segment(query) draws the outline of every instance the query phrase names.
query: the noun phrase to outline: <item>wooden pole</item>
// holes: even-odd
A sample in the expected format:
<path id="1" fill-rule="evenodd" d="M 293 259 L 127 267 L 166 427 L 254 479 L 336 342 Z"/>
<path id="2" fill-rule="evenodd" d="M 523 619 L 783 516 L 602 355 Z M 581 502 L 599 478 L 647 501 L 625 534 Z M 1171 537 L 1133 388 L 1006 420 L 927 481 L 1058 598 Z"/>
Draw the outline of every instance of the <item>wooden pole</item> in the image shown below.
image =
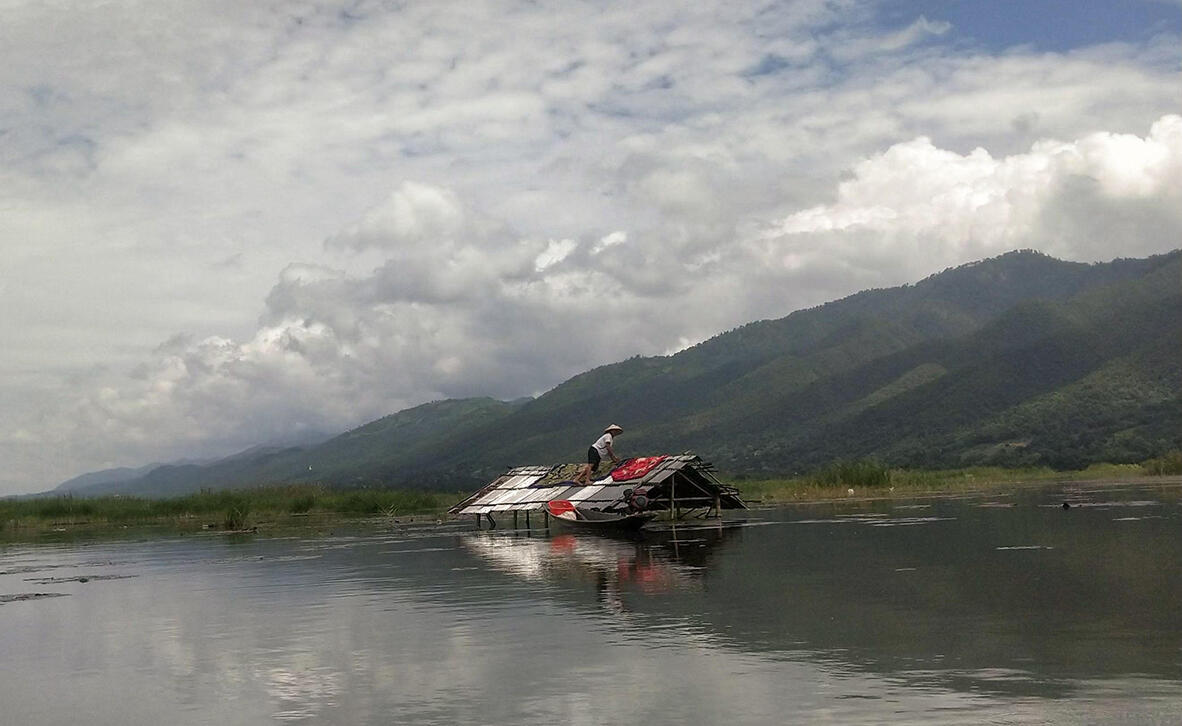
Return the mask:
<path id="1" fill-rule="evenodd" d="M 676 501 L 676 482 L 677 476 L 675 473 L 670 479 L 670 483 L 671 499 L 670 503 L 672 519 L 671 520 L 674 525 L 679 517 L 678 509 Z"/>

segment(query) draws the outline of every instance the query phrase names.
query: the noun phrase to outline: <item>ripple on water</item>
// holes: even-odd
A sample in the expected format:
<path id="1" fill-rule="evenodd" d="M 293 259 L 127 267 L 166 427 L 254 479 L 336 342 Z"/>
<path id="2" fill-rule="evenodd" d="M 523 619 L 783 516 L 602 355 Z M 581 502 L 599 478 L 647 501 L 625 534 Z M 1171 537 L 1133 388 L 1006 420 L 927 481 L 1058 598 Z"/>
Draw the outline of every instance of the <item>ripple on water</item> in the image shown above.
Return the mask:
<path id="1" fill-rule="evenodd" d="M 949 517 L 915 517 L 913 518 L 900 518 L 873 523 L 872 526 L 879 527 L 913 526 L 922 525 L 945 521 L 954 521 L 955 518 Z"/>
<path id="2" fill-rule="evenodd" d="M 29 654 L 22 663 L 0 661 L 0 702 L 30 723 L 68 722 L 82 697 L 44 700 L 36 687 L 53 681 L 64 695 L 83 694 L 93 721 L 151 723 L 156 712 L 174 715 L 173 723 L 513 723 L 525 726 L 573 722 L 777 723 L 1182 723 L 1182 686 L 1171 683 L 1177 671 L 1176 604 L 1181 598 L 1176 533 L 1153 523 L 1081 528 L 1082 519 L 1027 507 L 982 514 L 978 500 L 836 517 L 834 508 L 770 510 L 714 538 L 703 528 L 671 526 L 639 543 L 596 538 L 498 537 L 385 533 L 366 538 L 169 542 L 1 554 L 1 604 L 0 652 Z M 108 553 L 144 576 L 104 586 L 61 586 L 70 593 L 32 593 L 24 580 L 97 574 Z M 1095 521 L 1137 521 L 1176 509 L 1113 509 Z M 1111 567 L 1094 567 L 1094 550 L 1076 544 L 1126 544 Z M 23 606 L 17 600 L 68 596 L 70 600 Z M 682 536 L 676 549 L 658 538 L 675 529 Z M 945 523 L 922 531 L 868 529 Z M 856 525 L 849 527 L 769 527 L 803 523 Z M 981 554 L 1009 550 L 984 564 Z M 1126 568 L 1142 551 L 1154 554 Z"/>
<path id="3" fill-rule="evenodd" d="M 788 524 L 805 525 L 820 524 L 846 524 L 865 525 L 875 527 L 891 527 L 925 525 L 945 521 L 955 521 L 956 517 L 941 517 L 937 516 L 923 517 L 890 517 L 890 515 L 878 513 L 859 515 L 839 515 L 833 518 L 801 519 L 784 522 Z"/>

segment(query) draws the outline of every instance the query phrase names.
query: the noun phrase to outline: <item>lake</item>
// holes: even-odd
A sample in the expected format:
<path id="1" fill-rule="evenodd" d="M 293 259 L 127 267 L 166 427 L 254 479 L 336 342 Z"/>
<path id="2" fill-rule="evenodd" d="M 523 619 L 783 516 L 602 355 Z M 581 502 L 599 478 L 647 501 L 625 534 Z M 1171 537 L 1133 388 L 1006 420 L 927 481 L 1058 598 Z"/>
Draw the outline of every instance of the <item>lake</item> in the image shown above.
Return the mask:
<path id="1" fill-rule="evenodd" d="M 1177 485 L 1150 486 L 1063 485 L 1002 495 L 805 505 L 746 512 L 733 521 L 666 526 L 635 541 L 501 529 L 477 532 L 472 521 L 435 526 L 333 525 L 333 532 L 288 537 L 207 535 L 124 541 L 0 545 L 0 721 L 6 724 L 216 724 L 303 723 L 364 724 L 889 723 L 1182 723 L 1182 508 Z"/>

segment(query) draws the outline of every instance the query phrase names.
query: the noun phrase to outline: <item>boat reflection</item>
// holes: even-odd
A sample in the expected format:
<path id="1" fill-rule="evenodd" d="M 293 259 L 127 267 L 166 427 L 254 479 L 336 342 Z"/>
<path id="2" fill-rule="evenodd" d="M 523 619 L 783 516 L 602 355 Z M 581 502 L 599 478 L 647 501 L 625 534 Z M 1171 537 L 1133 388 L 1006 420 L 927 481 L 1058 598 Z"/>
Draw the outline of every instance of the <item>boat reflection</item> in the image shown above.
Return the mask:
<path id="1" fill-rule="evenodd" d="M 719 524 L 698 527 L 693 526 L 659 529 L 633 538 L 623 539 L 584 534 L 568 533 L 547 536 L 526 530 L 505 533 L 487 532 L 476 533 L 462 540 L 465 547 L 493 568 L 532 582 L 594 584 L 599 604 L 614 612 L 626 610 L 622 594 L 631 591 L 645 596 L 678 591 L 700 591 L 714 555 L 721 545 L 740 536 L 741 528 Z"/>

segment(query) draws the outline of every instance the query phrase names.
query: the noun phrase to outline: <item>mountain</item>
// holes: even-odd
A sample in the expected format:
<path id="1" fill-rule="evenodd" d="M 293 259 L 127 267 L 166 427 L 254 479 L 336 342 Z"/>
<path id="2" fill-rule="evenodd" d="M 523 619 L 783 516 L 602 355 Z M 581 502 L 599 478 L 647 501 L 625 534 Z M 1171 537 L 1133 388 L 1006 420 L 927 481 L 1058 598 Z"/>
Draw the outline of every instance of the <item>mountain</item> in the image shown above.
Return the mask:
<path id="1" fill-rule="evenodd" d="M 876 457 L 901 465 L 948 466 L 993 461 L 982 449 L 991 439 L 976 427 L 993 426 L 997 444 L 1022 449 L 1026 430 L 1002 431 L 992 418 L 1099 372 L 1125 348 L 1099 343 L 1111 333 L 1113 342 L 1141 334 L 1149 347 L 1176 345 L 1181 254 L 1095 265 L 1062 262 L 1033 252 L 1018 252 L 936 274 L 914 285 L 865 292 L 777 320 L 754 322 L 670 357 L 632 359 L 581 374 L 525 406 L 504 425 L 475 433 L 480 439 L 438 458 L 457 462 L 456 470 L 494 471 L 506 461 L 549 461 L 580 457 L 580 443 L 606 421 L 617 421 L 628 429 L 620 445 L 627 452 L 696 450 L 729 472 L 778 473 L 806 470 L 837 458 Z M 1172 401 L 1179 396 L 1179 378 L 1146 350 L 1146 357 L 1126 362 L 1148 377 L 1158 376 Z M 1051 456 L 1053 447 L 1066 441 L 1041 439 L 1040 456 L 1021 460 L 1080 466 L 1116 450 L 1093 445 L 1073 462 Z M 1155 429 L 1127 433 L 1134 439 L 1152 433 L 1156 438 L 1126 452 L 1155 451 L 1165 444 Z M 1137 410 L 1160 404 L 1152 395 L 1127 403 Z M 940 450 L 926 450 L 938 438 Z"/>
<path id="2" fill-rule="evenodd" d="M 122 482 L 138 478 L 156 468 L 160 464 L 150 464 L 136 468 L 128 467 L 122 467 L 87 473 L 73 478 L 59 484 L 53 491 L 57 493 L 68 493 L 73 491 L 84 490 L 90 487 L 99 485 Z"/>
<path id="3" fill-rule="evenodd" d="M 288 482 L 326 482 L 334 484 L 366 484 L 385 480 L 394 472 L 417 461 L 428 443 L 437 446 L 507 415 L 530 399 L 504 403 L 487 397 L 433 402 L 398 412 L 317 444 L 292 446 L 257 446 L 207 464 L 179 463 L 151 467 L 147 472 L 120 480 L 108 477 L 81 487 L 72 487 L 75 494 L 90 496 L 119 493 L 146 496 L 173 496 L 208 488 L 241 488 L 265 483 Z M 462 485 L 471 485 L 474 480 L 468 479 Z"/>
<path id="4" fill-rule="evenodd" d="M 943 271 L 912 285 L 868 291 L 781 318 L 750 323 L 670 356 L 629 359 L 579 374 L 540 397 L 507 403 L 486 398 L 442 401 L 399 412 L 314 446 L 262 451 L 205 466 L 160 467 L 139 478 L 87 487 L 84 492 L 117 491 L 164 495 L 205 487 L 248 486 L 269 482 L 319 481 L 335 485 L 374 484 L 461 489 L 486 480 L 513 464 L 580 460 L 587 445 L 607 422 L 619 422 L 627 429 L 618 446 L 623 455 L 692 449 L 732 473 L 788 473 L 810 469 L 839 458 L 875 457 L 887 463 L 916 466 L 955 466 L 986 463 L 1082 466 L 1094 461 L 1138 461 L 1182 444 L 1182 313 L 1182 253 L 1100 264 L 1066 263 L 1035 252 L 1023 251 Z"/>

